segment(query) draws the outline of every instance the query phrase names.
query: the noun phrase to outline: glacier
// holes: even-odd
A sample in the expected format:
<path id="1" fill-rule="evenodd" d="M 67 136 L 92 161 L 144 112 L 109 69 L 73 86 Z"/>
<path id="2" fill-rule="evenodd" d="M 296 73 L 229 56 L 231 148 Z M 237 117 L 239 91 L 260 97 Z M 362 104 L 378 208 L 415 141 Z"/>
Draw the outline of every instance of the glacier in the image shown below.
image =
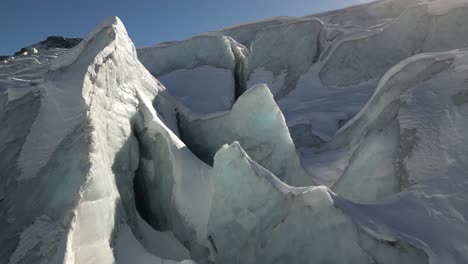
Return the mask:
<path id="1" fill-rule="evenodd" d="M 73 44 L 54 45 L 54 37 L 25 48 L 13 56 L 4 56 L 0 62 L 0 252 L 0 263 L 358 263 L 465 263 L 468 259 L 468 234 L 465 227 L 468 214 L 466 171 L 468 167 L 468 41 L 465 22 L 468 9 L 467 0 L 380 0 L 343 9 L 299 17 L 279 17 L 251 22 L 200 34 L 189 39 L 136 48 L 119 18 L 110 16 L 84 39 L 69 39 Z"/>

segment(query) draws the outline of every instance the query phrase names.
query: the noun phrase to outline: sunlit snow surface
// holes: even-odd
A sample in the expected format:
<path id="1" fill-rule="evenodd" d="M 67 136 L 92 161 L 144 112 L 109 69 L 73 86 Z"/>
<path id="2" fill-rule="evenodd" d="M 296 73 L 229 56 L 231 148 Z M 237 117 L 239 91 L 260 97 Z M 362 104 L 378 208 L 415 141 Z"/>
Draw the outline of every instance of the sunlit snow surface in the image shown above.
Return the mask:
<path id="1" fill-rule="evenodd" d="M 0 62 L 0 263 L 393 263 L 468 263 L 468 232 L 466 228 L 468 213 L 468 132 L 468 33 L 468 0 L 382 0 L 353 7 L 298 18 L 280 17 L 229 27 L 185 40 L 136 49 L 119 19 L 115 17 L 106 20 L 75 48 L 39 50 Z"/>

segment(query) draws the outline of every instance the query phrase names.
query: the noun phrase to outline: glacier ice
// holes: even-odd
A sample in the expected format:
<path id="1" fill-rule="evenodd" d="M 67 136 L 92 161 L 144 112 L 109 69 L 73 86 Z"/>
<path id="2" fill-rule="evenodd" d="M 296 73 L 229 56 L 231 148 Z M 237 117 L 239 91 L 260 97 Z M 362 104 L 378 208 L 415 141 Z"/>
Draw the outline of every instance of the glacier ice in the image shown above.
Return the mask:
<path id="1" fill-rule="evenodd" d="M 127 223 L 137 235 L 140 230 L 134 202 L 132 185 L 134 172 L 138 165 L 138 148 L 132 130 L 132 118 L 138 111 L 137 89 L 143 90 L 138 94 L 153 98 L 162 88 L 137 59 L 136 51 L 119 19 L 111 18 L 98 27 L 85 41 L 55 61 L 41 84 L 33 91 L 12 101 L 6 101 L 6 95 L 2 96 L 2 107 L 11 108 L 1 122 L 12 129 L 2 137 L 2 147 L 8 148 L 11 158 L 3 160 L 8 164 L 2 164 L 2 201 L 0 207 L 5 228 L 0 237 L 2 246 L 1 259 L 14 263 L 85 263 L 91 261 L 97 263 L 114 263 L 115 259 L 112 241 L 118 237 L 122 224 Z M 35 155 L 35 160 L 30 160 L 27 167 L 21 165 L 22 155 Z M 18 122 L 30 123 L 30 127 L 22 126 Z M 16 111 L 19 115 L 8 115 Z M 35 143 L 29 140 L 36 137 Z M 24 199 L 24 193 L 30 194 Z"/>
<path id="2" fill-rule="evenodd" d="M 426 2 L 426 0 L 381 0 L 379 1 L 373 1 L 369 3 L 349 7 L 339 10 L 335 10 L 311 15 L 311 17 L 316 17 L 328 24 L 335 25 L 344 26 L 344 28 L 367 28 L 391 21 L 401 15 L 407 8 Z"/>
<path id="3" fill-rule="evenodd" d="M 139 58 L 148 70 L 161 81 L 171 94 L 179 100 L 183 106 L 187 107 L 192 111 L 201 114 L 206 114 L 223 111 L 230 109 L 234 101 L 236 85 L 235 69 L 236 65 L 236 58 L 231 47 L 231 40 L 225 36 L 218 33 L 212 33 L 212 34 L 200 35 L 187 40 L 160 44 L 153 47 L 143 48 L 138 50 Z"/>
<path id="4" fill-rule="evenodd" d="M 295 83 L 299 77 L 309 69 L 313 62 L 317 60 L 321 52 L 324 26 L 320 20 L 314 19 L 307 19 L 309 20 L 297 21 L 269 27 L 257 33 L 250 46 L 250 54 L 246 63 L 246 78 L 249 86 L 261 83 L 269 83 L 262 76 L 255 72 L 256 68 L 271 72 L 273 76 L 284 75 L 279 81 L 278 87 L 273 90 L 275 97 L 282 97 L 295 87 Z"/>
<path id="5" fill-rule="evenodd" d="M 298 157 L 283 116 L 277 106 L 267 86 L 260 84 L 246 91 L 237 101 L 230 112 L 207 118 L 195 118 L 189 115 L 180 114 L 180 130 L 181 138 L 196 155 L 209 164 L 211 164 L 214 155 L 222 145 L 235 141 L 239 141 L 250 156 L 287 183 L 296 186 L 304 186 L 314 184 L 314 180 L 304 169 Z"/>
<path id="6" fill-rule="evenodd" d="M 468 242 L 465 221 L 468 213 L 466 191 L 468 94 L 467 90 L 468 58 L 464 19 L 467 9 L 466 0 L 381 0 L 372 3 L 298 18 L 280 17 L 240 25 L 202 34 L 189 39 L 136 49 L 119 18 L 109 18 L 73 49 L 37 47 L 38 51 L 6 58 L 0 65 L 0 258 L 0 263 L 357 263 L 466 263 Z"/>
<path id="7" fill-rule="evenodd" d="M 173 228 L 176 236 L 192 249 L 192 254 L 196 259 L 201 257 L 224 263 L 257 263 L 258 261 L 286 263 L 293 260 L 307 260 L 356 263 L 373 263 L 373 259 L 382 259 L 390 262 L 396 259 L 405 263 L 417 263 L 425 259 L 424 255 L 408 246 L 403 246 L 406 250 L 397 250 L 358 231 L 349 219 L 334 208 L 328 190 L 323 187 L 306 187 L 294 188 L 285 184 L 250 158 L 237 142 L 229 146 L 223 146 L 215 155 L 213 168 L 209 167 L 199 160 L 156 118 L 151 119 L 147 117 L 148 122 L 143 130 L 145 145 L 151 146 L 150 142 L 161 145 L 155 153 L 149 153 L 144 166 L 157 164 L 162 170 L 155 171 L 152 167 L 137 175 L 143 182 L 137 182 L 137 193 L 153 203 L 146 203 L 147 207 L 142 210 L 144 215 L 158 228 Z M 295 247 L 285 246 L 296 241 L 308 240 L 307 236 L 320 237 L 320 243 L 324 243 L 324 238 L 329 238 L 328 245 L 313 251 L 308 243 Z M 310 231 L 304 233 L 303 225 L 298 225 L 298 221 L 319 218 L 322 214 L 324 225 L 310 225 Z M 335 251 L 337 230 L 348 238 L 340 249 L 343 254 L 333 254 L 326 249 Z M 378 248 L 374 256 L 365 251 L 373 247 Z M 163 221 L 157 219 L 165 216 L 167 220 Z M 311 208 L 310 215 L 303 213 Z M 165 189 L 157 191 L 159 186 Z M 170 222 L 169 227 L 163 224 Z M 285 232 L 291 234 L 284 237 Z M 379 250 L 386 253 L 379 254 Z"/>
<path id="8" fill-rule="evenodd" d="M 461 7 L 439 15 L 431 14 L 427 3 L 410 7 L 395 20 L 382 26 L 377 30 L 373 30 L 358 37 L 354 36 L 341 39 L 334 51 L 329 57 L 320 73 L 321 80 L 324 84 L 344 86 L 359 83 L 366 80 L 381 77 L 387 70 L 400 61 L 413 55 L 424 52 L 434 52 L 462 48 L 468 45 L 468 38 L 462 32 L 466 31 L 466 25 L 462 22 L 468 11 L 467 7 Z M 390 52 L 391 56 L 387 56 Z"/>
<path id="9" fill-rule="evenodd" d="M 296 20 L 291 17 L 276 17 L 271 19 L 261 20 L 257 21 L 238 25 L 224 28 L 219 31 L 223 34 L 231 37 L 240 43 L 245 46 L 249 46 L 259 31 L 261 31 L 266 28 L 273 26 L 280 25 L 284 23 L 290 22 Z"/>
<path id="10" fill-rule="evenodd" d="M 425 257 L 419 252 L 403 245 L 404 250 L 388 250 L 387 245 L 361 233 L 352 223 L 348 217 L 334 207 L 329 191 L 325 187 L 293 188 L 284 184 L 269 172 L 250 159 L 237 142 L 222 148 L 215 155 L 213 182 L 213 202 L 208 227 L 211 242 L 216 249 L 218 262 L 227 263 L 289 263 L 293 262 L 306 263 L 374 263 L 392 263 L 396 260 L 400 263 L 424 263 Z M 366 250 L 373 247 L 371 255 Z M 298 240 L 306 243 L 296 244 Z"/>

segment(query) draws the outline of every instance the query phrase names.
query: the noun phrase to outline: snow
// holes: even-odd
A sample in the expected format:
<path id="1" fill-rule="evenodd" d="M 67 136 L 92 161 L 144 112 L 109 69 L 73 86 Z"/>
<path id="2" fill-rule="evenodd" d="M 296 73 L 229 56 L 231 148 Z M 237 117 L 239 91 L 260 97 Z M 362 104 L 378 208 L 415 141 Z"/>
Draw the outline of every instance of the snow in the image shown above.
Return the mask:
<path id="1" fill-rule="evenodd" d="M 8 101 L 12 101 L 18 99 L 22 97 L 27 93 L 31 91 L 30 89 L 24 88 L 8 88 L 5 92 L 8 96 Z M 39 97 L 39 94 L 38 95 Z"/>
<path id="2" fill-rule="evenodd" d="M 333 26 L 335 25 L 345 29 L 354 28 L 370 28 L 376 25 L 382 24 L 390 22 L 399 16 L 408 8 L 427 1 L 428 0 L 381 0 L 377 1 L 365 1 L 361 4 L 351 6 L 346 8 L 310 15 L 305 17 L 315 17 L 320 19 L 329 25 Z"/>
<path id="3" fill-rule="evenodd" d="M 137 88 L 139 96 L 147 96 L 153 100 L 157 93 L 164 90 L 137 59 L 136 51 L 119 19 L 111 18 L 104 23 L 79 46 L 57 62 L 44 77 L 44 82 L 37 85 L 40 95 L 39 99 L 30 93 L 6 103 L 6 108 L 14 106 L 13 111 L 23 112 L 26 106 L 21 101 L 32 98 L 41 103 L 37 112 L 30 111 L 26 117 L 31 116 L 31 128 L 18 129 L 16 123 L 7 116 L 6 123 L 12 122 L 12 131 L 21 133 L 1 136 L 13 152 L 4 158 L 6 163 L 10 158 L 19 160 L 22 167 L 17 169 L 12 165 L 11 174 L 2 179 L 8 188 L 2 188 L 2 202 L 0 209 L 8 218 L 6 232 L 1 232 L 2 254 L 13 254 L 13 261 L 24 263 L 37 263 L 33 257 L 38 254 L 35 244 L 42 243 L 40 249 L 44 259 L 60 262 L 65 261 L 80 263 L 115 263 L 115 256 L 112 243 L 121 222 L 128 223 L 134 233 L 138 235 L 140 231 L 134 200 L 132 184 L 134 172 L 137 168 L 139 155 L 136 140 L 133 136 L 131 120 L 138 112 Z M 57 237 L 39 222 L 23 232 L 25 239 L 16 237 L 15 231 L 41 215 L 63 225 L 63 237 Z M 15 147 L 10 136 L 18 136 L 20 150 L 15 157 Z M 31 158 L 25 167 L 21 160 L 27 157 Z M 143 240 L 129 243 L 153 243 L 154 241 Z M 20 248 L 14 249 L 16 239 L 20 241 Z M 162 236 L 158 239 L 170 241 L 170 236 Z M 27 189 L 30 193 L 25 200 L 24 194 Z M 60 241 L 65 241 L 66 245 L 55 245 Z M 2 164 L 2 168 L 8 169 L 10 165 Z M 22 130 L 27 131 L 21 139 Z M 54 227 L 55 232 L 62 230 Z M 22 122 L 22 117 L 15 122 Z"/>
<path id="4" fill-rule="evenodd" d="M 320 73 L 320 79 L 324 84 L 329 85 L 347 86 L 381 76 L 393 66 L 404 59 L 421 52 L 434 52 L 462 48 L 468 45 L 468 39 L 462 32 L 466 31 L 466 26 L 463 22 L 466 12 L 466 7 L 453 10 L 449 13 L 433 14 L 428 6 L 434 4 L 446 7 L 451 6 L 450 1 L 434 1 L 427 4 L 416 5 L 409 8 L 393 21 L 383 26 L 367 30 L 358 34 L 343 37 L 330 55 Z"/>
<path id="5" fill-rule="evenodd" d="M 179 261 L 190 259 L 190 252 L 175 238 L 174 234 L 170 231 L 161 232 L 154 229 L 144 220 L 137 214 L 140 229 L 141 233 L 141 243 L 145 248 L 147 250 L 154 255 L 164 259 L 168 259 L 172 260 Z"/>
<path id="6" fill-rule="evenodd" d="M 218 33 L 210 33 L 201 35 L 182 41 L 160 44 L 153 47 L 142 48 L 138 50 L 138 56 L 140 60 L 151 73 L 160 80 L 172 95 L 185 107 L 198 114 L 209 114 L 227 110 L 231 108 L 234 100 L 236 85 L 236 73 L 237 57 L 234 53 L 238 52 L 233 49 L 230 39 Z"/>
<path id="7" fill-rule="evenodd" d="M 429 12 L 434 15 L 443 15 L 455 9 L 459 8 L 466 7 L 468 4 L 466 0 L 435 0 L 437 1 L 432 1 L 428 2 Z"/>
<path id="8" fill-rule="evenodd" d="M 262 67 L 258 68 L 256 68 L 252 73 L 247 81 L 247 87 L 251 87 L 257 84 L 265 84 L 269 87 L 271 92 L 275 94 L 279 93 L 283 88 L 285 83 L 285 80 L 287 73 L 285 70 L 281 71 L 278 76 L 274 76 L 273 72 L 269 71 Z"/>
<path id="9" fill-rule="evenodd" d="M 193 264 L 196 263 L 190 260 L 186 260 L 178 262 L 169 260 L 162 259 L 150 254 L 139 244 L 137 239 L 133 235 L 130 228 L 127 226 L 123 226 L 117 239 L 116 246 L 117 263 L 130 263 L 153 264 L 177 264 L 175 263 L 184 264 Z"/>
<path id="10" fill-rule="evenodd" d="M 37 86 L 41 91 L 41 106 L 37 117 L 26 140 L 19 158 L 19 165 L 22 170 L 22 174 L 18 177 L 18 181 L 32 179 L 46 163 L 57 146 L 70 132 L 76 126 L 85 119 L 87 109 L 84 100 L 77 100 L 77 98 L 83 98 L 83 81 L 82 77 L 87 70 L 87 66 L 92 62 L 99 51 L 109 44 L 105 42 L 105 35 L 109 33 L 104 25 L 108 25 L 110 21 L 106 21 L 100 28 L 88 36 L 86 40 L 59 60 L 54 61 L 51 70 L 56 71 L 61 68 L 67 68 L 64 72 L 59 75 L 55 74 L 50 74 L 46 82 Z M 83 52 L 85 45 L 91 41 L 91 50 L 87 56 L 77 56 Z"/>
<path id="11" fill-rule="evenodd" d="M 199 35 L 189 39 L 136 50 L 119 18 L 108 18 L 74 49 L 40 50 L 8 59 L 0 67 L 0 213 L 0 259 L 15 263 L 272 263 L 465 263 L 468 258 L 468 235 L 466 230 L 468 147 L 468 94 L 467 89 L 468 59 L 466 27 L 467 0 L 382 0 L 349 8 L 298 18 L 281 17 L 244 24 Z"/>
<path id="12" fill-rule="evenodd" d="M 292 90 L 299 76 L 306 72 L 321 52 L 323 24 L 318 20 L 314 19 L 302 20 L 269 27 L 257 33 L 251 45 L 250 50 L 251 51 L 246 63 L 247 66 L 245 75 L 249 86 L 259 84 L 253 81 L 259 79 L 255 75 L 252 81 L 251 76 L 257 68 L 270 71 L 276 79 L 271 81 L 276 86 L 272 91 L 276 97 L 280 97 Z"/>
<path id="13" fill-rule="evenodd" d="M 47 256 L 54 253 L 58 246 L 59 241 L 65 229 L 58 223 L 53 222 L 49 217 L 42 215 L 31 225 L 21 232 L 20 237 L 20 241 L 14 253 L 12 254 L 8 263 L 12 264 L 21 263 L 27 259 L 32 252 L 35 256 L 36 263 L 47 263 Z M 35 255 L 34 252 L 35 248 L 40 248 Z"/>
<path id="14" fill-rule="evenodd" d="M 365 127 L 371 127 L 370 122 L 387 123 L 380 113 L 396 111 L 401 133 L 399 158 L 402 162 L 402 169 L 406 178 L 406 190 L 377 203 L 369 205 L 357 205 L 334 195 L 335 203 L 352 217 L 356 222 L 373 235 L 385 239 L 401 239 L 425 250 L 429 256 L 431 263 L 462 263 L 466 257 L 466 244 L 464 230 L 464 219 L 467 211 L 464 204 L 466 181 L 463 176 L 466 166 L 466 138 L 463 132 L 467 129 L 466 124 L 461 119 L 468 114 L 465 104 L 456 102 L 462 92 L 466 90 L 467 51 L 454 51 L 445 53 L 425 54 L 405 60 L 387 73 L 373 97 L 359 115 L 338 134 L 357 133 L 360 122 L 366 123 Z M 396 99 L 402 101 L 392 106 L 395 110 L 388 109 Z M 401 214 L 405 214 L 405 218 L 401 218 Z"/>
<path id="15" fill-rule="evenodd" d="M 224 28 L 218 30 L 223 34 L 231 37 L 243 45 L 248 47 L 251 43 L 255 37 L 258 32 L 268 27 L 278 25 L 292 21 L 296 20 L 291 17 L 275 17 L 266 19 L 248 22 L 249 23 L 242 23 L 237 25 Z"/>
<path id="16" fill-rule="evenodd" d="M 57 146 L 70 131 L 74 127 L 84 118 L 86 111 L 82 102 L 75 100 L 72 96 L 81 96 L 81 90 L 71 90 L 67 93 L 62 89 L 50 83 L 47 88 L 47 92 L 41 93 L 41 106 L 38 116 L 33 124 L 31 131 L 23 147 L 19 161 L 23 173 L 18 178 L 19 181 L 33 178 L 37 173 L 46 163 L 49 159 L 52 153 Z"/>
<path id="17" fill-rule="evenodd" d="M 189 69 L 179 69 L 163 75 L 158 78 L 171 94 L 186 107 L 195 113 L 202 114 L 206 114 L 228 110 L 233 106 L 235 85 L 232 71 L 207 65 Z"/>

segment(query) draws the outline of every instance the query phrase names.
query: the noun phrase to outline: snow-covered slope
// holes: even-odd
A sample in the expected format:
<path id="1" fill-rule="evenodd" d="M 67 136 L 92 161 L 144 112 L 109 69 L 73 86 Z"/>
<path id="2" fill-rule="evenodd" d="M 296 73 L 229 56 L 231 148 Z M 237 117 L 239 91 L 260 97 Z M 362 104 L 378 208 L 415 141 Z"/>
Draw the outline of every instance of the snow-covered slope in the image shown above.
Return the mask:
<path id="1" fill-rule="evenodd" d="M 199 35 L 189 39 L 136 49 L 119 18 L 108 18 L 74 48 L 32 45 L 30 51 L 0 62 L 0 213 L 0 263 L 360 263 L 468 263 L 466 221 L 468 214 L 468 122 L 468 41 L 467 34 L 468 0 L 381 0 L 357 6 L 298 18 L 280 17 L 243 24 Z"/>

